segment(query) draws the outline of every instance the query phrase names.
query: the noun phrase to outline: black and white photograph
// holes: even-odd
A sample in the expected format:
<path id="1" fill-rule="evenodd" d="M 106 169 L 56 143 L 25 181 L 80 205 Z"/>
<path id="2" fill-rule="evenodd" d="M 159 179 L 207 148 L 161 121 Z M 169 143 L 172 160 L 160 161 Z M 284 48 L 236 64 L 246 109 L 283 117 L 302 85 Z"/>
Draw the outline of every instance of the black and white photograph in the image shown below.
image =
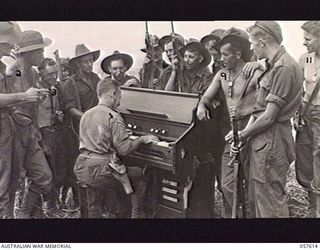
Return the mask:
<path id="1" fill-rule="evenodd" d="M 86 220 L 100 222 L 110 220 L 113 224 L 133 221 L 156 222 L 160 219 L 177 219 L 181 221 L 192 219 L 209 219 L 215 221 L 249 221 L 253 219 L 315 219 L 320 217 L 320 20 L 290 20 L 142 21 L 21 21 L 0 21 L 0 218 L 19 222 L 54 221 Z"/>

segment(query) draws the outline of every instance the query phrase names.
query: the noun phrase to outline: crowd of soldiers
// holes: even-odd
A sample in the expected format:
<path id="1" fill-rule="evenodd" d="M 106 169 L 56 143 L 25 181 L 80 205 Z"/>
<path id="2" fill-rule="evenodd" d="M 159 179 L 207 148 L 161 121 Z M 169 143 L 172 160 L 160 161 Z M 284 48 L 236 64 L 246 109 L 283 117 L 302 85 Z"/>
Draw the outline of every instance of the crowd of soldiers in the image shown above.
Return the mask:
<path id="1" fill-rule="evenodd" d="M 47 218 L 59 218 L 62 209 L 76 209 L 80 206 L 77 185 L 85 185 L 87 189 L 88 217 L 101 218 L 106 211 L 118 218 L 145 218 L 149 216 L 145 210 L 145 198 L 148 187 L 144 168 L 124 166 L 121 162 L 121 157 L 137 149 L 140 145 L 158 142 L 159 138 L 152 135 L 144 135 L 134 140 L 130 138 L 123 119 L 117 111 L 121 97 L 121 86 L 149 88 L 159 90 L 183 92 L 200 94 L 201 98 L 197 110 L 197 119 L 202 120 L 219 119 L 223 143 L 218 144 L 221 148 L 221 159 L 215 159 L 219 166 L 216 183 L 223 196 L 223 218 L 231 218 L 234 210 L 235 170 L 231 162 L 234 154 L 239 154 L 244 172 L 246 212 L 249 218 L 270 218 L 289 217 L 285 187 L 290 164 L 295 160 L 295 165 L 297 180 L 308 192 L 310 207 L 308 217 L 320 217 L 320 95 L 319 91 L 320 43 L 320 21 L 309 21 L 303 24 L 304 43 L 308 51 L 298 63 L 291 57 L 282 45 L 282 30 L 276 21 L 258 21 L 246 30 L 231 27 L 227 30 L 217 29 L 200 40 L 186 38 L 174 32 L 159 39 L 156 35 L 146 35 L 146 48 L 142 49 L 146 56 L 138 78 L 126 73 L 134 63 L 130 55 L 117 51 L 102 60 L 101 68 L 108 76 L 102 79 L 93 71 L 93 65 L 100 55 L 100 50 L 90 51 L 85 44 L 75 45 L 75 56 L 71 58 L 44 58 L 44 49 L 52 43 L 52 39 L 46 38 L 38 31 L 22 31 L 16 22 L 0 22 L 0 57 L 9 56 L 16 58 L 14 64 L 9 70 L 1 61 L 0 72 L 0 218 L 34 218 L 36 209 L 40 207 Z M 239 131 L 237 143 L 230 119 L 236 119 Z M 17 192 L 23 184 L 24 188 L 21 204 L 17 205 Z M 66 204 L 68 189 L 72 192 L 73 206 Z M 295 141 L 292 134 L 292 121 L 297 132 Z M 162 57 L 163 52 L 167 56 L 169 66 Z M 21 183 L 21 174 L 25 173 L 25 182 Z M 128 212 L 125 208 L 124 202 L 130 203 Z M 214 112 L 224 106 L 221 112 Z"/>

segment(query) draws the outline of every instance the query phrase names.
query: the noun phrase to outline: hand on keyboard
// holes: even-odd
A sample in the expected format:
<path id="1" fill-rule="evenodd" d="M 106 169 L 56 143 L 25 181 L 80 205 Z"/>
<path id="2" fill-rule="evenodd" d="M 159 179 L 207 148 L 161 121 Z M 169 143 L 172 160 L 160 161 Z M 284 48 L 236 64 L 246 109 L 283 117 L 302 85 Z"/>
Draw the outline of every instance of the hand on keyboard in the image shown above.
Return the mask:
<path id="1" fill-rule="evenodd" d="M 155 143 L 159 142 L 159 138 L 153 135 L 144 135 L 146 136 L 141 136 L 141 138 L 143 138 L 144 143 L 147 144 L 151 143 Z"/>

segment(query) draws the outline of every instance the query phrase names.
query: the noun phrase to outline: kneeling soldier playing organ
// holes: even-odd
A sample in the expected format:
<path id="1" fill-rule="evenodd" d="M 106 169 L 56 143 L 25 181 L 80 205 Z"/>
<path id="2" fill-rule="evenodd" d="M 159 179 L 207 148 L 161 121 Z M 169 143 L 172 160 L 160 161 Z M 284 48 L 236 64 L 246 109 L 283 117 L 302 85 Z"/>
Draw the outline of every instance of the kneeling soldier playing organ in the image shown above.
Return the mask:
<path id="1" fill-rule="evenodd" d="M 134 140 L 131 140 L 125 128 L 124 122 L 120 114 L 115 110 L 120 104 L 121 93 L 120 88 L 116 82 L 110 78 L 106 78 L 99 83 L 97 87 L 97 92 L 99 101 L 98 105 L 87 111 L 80 120 L 80 151 L 81 153 L 76 162 L 74 172 L 81 186 L 83 184 L 88 187 L 87 205 L 89 218 L 101 218 L 103 213 L 103 195 L 107 190 L 121 188 L 121 183 L 127 194 L 130 194 L 131 206 L 131 218 L 144 218 L 143 203 L 146 185 L 142 168 L 126 166 L 120 163 L 119 157 L 134 151 L 142 144 L 146 144 L 158 141 L 157 137 L 150 135 L 142 136 Z"/>

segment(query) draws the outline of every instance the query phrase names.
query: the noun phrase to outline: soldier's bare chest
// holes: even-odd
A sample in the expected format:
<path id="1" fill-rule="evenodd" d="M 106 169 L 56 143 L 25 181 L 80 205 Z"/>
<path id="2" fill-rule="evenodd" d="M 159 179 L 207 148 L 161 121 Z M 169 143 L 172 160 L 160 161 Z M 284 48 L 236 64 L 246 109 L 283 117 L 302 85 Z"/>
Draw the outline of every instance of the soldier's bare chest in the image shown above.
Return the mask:
<path id="1" fill-rule="evenodd" d="M 242 92 L 247 80 L 246 80 L 241 72 L 231 74 L 228 72 L 222 72 L 220 76 L 221 76 L 221 86 L 225 95 L 227 102 L 229 102 L 233 103 L 238 101 L 242 93 Z"/>

